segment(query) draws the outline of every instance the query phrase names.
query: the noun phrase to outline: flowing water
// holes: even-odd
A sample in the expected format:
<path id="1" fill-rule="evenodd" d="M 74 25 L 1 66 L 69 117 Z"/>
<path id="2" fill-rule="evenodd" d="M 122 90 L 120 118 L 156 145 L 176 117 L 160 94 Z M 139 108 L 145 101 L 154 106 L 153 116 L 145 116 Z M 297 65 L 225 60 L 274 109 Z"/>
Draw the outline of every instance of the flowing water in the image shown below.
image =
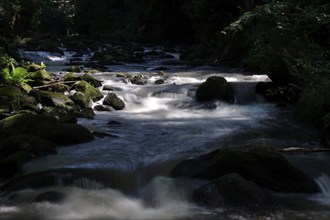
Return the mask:
<path id="1" fill-rule="evenodd" d="M 191 197 L 192 191 L 205 182 L 201 180 L 169 177 L 169 173 L 176 164 L 186 158 L 200 155 L 223 146 L 259 142 L 269 143 L 277 147 L 301 146 L 310 147 L 317 146 L 317 140 L 314 132 L 293 122 L 291 107 L 280 107 L 275 104 L 267 102 L 254 93 L 257 82 L 270 80 L 265 75 L 246 75 L 237 69 L 193 68 L 185 66 L 166 66 L 170 69 L 162 77 L 151 69 L 160 65 L 165 60 L 151 60 L 143 64 L 132 64 L 109 66 L 109 72 L 101 72 L 94 75 L 106 85 L 112 86 L 115 93 L 125 101 L 125 110 L 112 112 L 97 112 L 94 120 L 84 119 L 78 122 L 95 132 L 108 134 L 89 143 L 58 148 L 58 154 L 40 158 L 25 164 L 19 180 L 9 186 L 0 196 L 0 219 L 7 219 L 330 219 L 330 155 L 326 153 L 300 154 L 288 154 L 288 159 L 296 166 L 315 179 L 320 188 L 320 193 L 313 195 L 290 194 L 277 195 L 273 198 L 279 201 L 277 206 L 257 209 L 211 209 L 200 207 L 192 202 Z M 231 83 L 235 92 L 235 104 L 219 102 L 199 103 L 195 101 L 194 95 L 198 85 L 213 75 L 223 76 Z M 62 56 L 40 52 L 20 52 L 33 60 L 46 62 L 49 71 L 59 74 L 63 65 L 73 53 L 67 52 Z M 134 85 L 116 76 L 117 72 L 126 72 L 132 75 L 142 74 L 149 82 L 145 85 Z M 35 199 L 46 193 L 53 193 L 52 199 L 59 197 L 58 201 L 52 202 Z M 153 82 L 159 79 L 165 79 L 165 84 L 157 85 Z"/>

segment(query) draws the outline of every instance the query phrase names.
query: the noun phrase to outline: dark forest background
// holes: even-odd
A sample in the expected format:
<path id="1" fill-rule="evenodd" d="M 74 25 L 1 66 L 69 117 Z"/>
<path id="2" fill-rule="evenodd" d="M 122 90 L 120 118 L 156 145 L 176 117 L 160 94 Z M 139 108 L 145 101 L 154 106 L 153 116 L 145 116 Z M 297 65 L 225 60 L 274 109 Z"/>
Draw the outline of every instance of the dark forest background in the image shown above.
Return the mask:
<path id="1" fill-rule="evenodd" d="M 330 4 L 328 0 L 231 0 L 99 0 L 95 1 L 87 0 L 0 0 L 0 67 L 4 68 L 13 57 L 19 59 L 15 53 L 16 48 L 31 46 L 39 49 L 55 47 L 64 42 L 76 43 L 81 42 L 118 42 L 125 43 L 185 45 L 188 49 L 182 54 L 182 58 L 193 64 L 224 65 L 240 66 L 247 70 L 267 74 L 272 80 L 275 85 L 268 93 L 296 106 L 296 118 L 329 133 L 330 123 L 330 65 L 329 61 L 330 39 Z"/>

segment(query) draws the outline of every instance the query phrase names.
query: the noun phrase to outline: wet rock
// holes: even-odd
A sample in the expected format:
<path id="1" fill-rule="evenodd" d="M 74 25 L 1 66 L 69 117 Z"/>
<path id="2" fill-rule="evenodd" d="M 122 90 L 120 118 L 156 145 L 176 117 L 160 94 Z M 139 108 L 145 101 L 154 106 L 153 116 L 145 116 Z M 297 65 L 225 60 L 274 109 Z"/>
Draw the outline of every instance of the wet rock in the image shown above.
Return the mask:
<path id="1" fill-rule="evenodd" d="M 118 126 L 122 124 L 123 123 L 121 123 L 117 121 L 112 121 L 114 120 L 110 121 L 107 123 L 107 125 L 112 126 Z"/>
<path id="2" fill-rule="evenodd" d="M 196 96 L 197 100 L 201 102 L 204 101 L 216 100 L 220 100 L 228 102 L 233 102 L 234 100 L 234 94 L 232 88 L 225 78 L 216 76 L 211 76 L 203 83 L 199 86 L 196 92 Z"/>
<path id="3" fill-rule="evenodd" d="M 109 137 L 113 137 L 118 138 L 119 136 L 114 134 L 103 132 L 96 131 L 92 132 L 93 135 L 99 138 Z"/>
<path id="4" fill-rule="evenodd" d="M 38 202 L 44 202 L 57 203 L 61 203 L 65 198 L 65 194 L 60 192 L 54 191 L 47 191 L 47 192 L 40 194 L 37 197 L 36 195 L 35 201 Z"/>
<path id="5" fill-rule="evenodd" d="M 93 109 L 91 108 L 85 108 L 78 112 L 75 112 L 75 116 L 78 118 L 82 118 L 93 119 L 95 115 L 95 113 Z"/>
<path id="6" fill-rule="evenodd" d="M 306 176 L 303 172 L 292 166 L 285 157 L 276 151 L 273 147 L 262 144 L 252 144 L 250 145 L 246 145 L 234 147 L 226 147 L 209 153 L 193 159 L 186 160 L 180 163 L 172 170 L 171 175 L 175 177 L 179 177 L 184 176 L 212 180 L 214 180 L 227 174 L 234 173 L 238 173 L 244 178 L 255 183 L 264 188 L 275 191 L 280 192 L 309 193 L 314 193 L 320 190 L 314 181 Z"/>
<path id="7" fill-rule="evenodd" d="M 121 110 L 125 108 L 125 104 L 116 94 L 112 93 L 108 93 L 106 97 L 103 102 L 104 105 L 108 105 L 112 107 L 116 110 Z"/>
<path id="8" fill-rule="evenodd" d="M 134 84 L 139 85 L 143 85 L 147 84 L 147 81 L 145 77 L 141 75 L 137 75 L 135 76 L 130 78 L 131 83 Z"/>
<path id="9" fill-rule="evenodd" d="M 1 126 L 0 129 L 0 136 L 5 137 L 10 137 L 14 135 L 21 134 L 26 134 L 40 137 L 44 139 L 48 140 L 57 144 L 74 144 L 88 142 L 94 139 L 90 131 L 81 125 L 64 123 L 61 122 L 55 118 L 43 115 L 21 114 L 17 114 L 6 118 L 0 121 Z"/>
<path id="10" fill-rule="evenodd" d="M 155 81 L 155 84 L 160 85 L 160 84 L 164 84 L 165 82 L 165 80 L 161 79 L 159 79 Z"/>
<path id="11" fill-rule="evenodd" d="M 104 85 L 103 88 L 104 91 L 113 91 L 113 87 L 110 85 Z"/>
<path id="12" fill-rule="evenodd" d="M 111 106 L 105 105 L 96 105 L 95 107 L 94 105 L 94 110 L 97 111 L 106 111 L 110 112 L 114 110 Z"/>
<path id="13" fill-rule="evenodd" d="M 198 204 L 211 207 L 232 206 L 236 207 L 239 206 L 249 206 L 257 204 L 263 204 L 267 202 L 266 195 L 265 191 L 258 186 L 254 183 L 245 179 L 239 174 L 233 173 L 234 174 L 229 174 L 214 180 L 209 183 L 203 185 L 193 192 L 193 198 Z"/>

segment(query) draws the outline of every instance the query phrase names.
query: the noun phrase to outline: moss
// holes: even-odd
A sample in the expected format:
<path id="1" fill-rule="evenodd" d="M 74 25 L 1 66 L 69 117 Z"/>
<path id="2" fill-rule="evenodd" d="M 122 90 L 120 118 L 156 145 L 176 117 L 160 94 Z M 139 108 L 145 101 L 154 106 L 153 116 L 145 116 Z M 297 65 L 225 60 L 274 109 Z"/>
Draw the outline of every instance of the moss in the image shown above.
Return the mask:
<path id="1" fill-rule="evenodd" d="M 64 71 L 76 73 L 80 73 L 84 71 L 83 70 L 80 66 L 71 66 L 62 70 Z"/>
<path id="2" fill-rule="evenodd" d="M 102 84 L 99 80 L 92 76 L 88 74 L 84 74 L 84 75 L 80 77 L 80 79 L 89 83 L 93 86 L 96 87 L 101 87 L 102 85 Z"/>
<path id="3" fill-rule="evenodd" d="M 81 92 L 86 96 L 95 102 L 96 101 L 97 101 L 104 97 L 103 96 L 101 92 L 97 89 L 92 86 L 92 85 L 85 81 L 78 81 L 73 85 L 71 89 L 73 89 L 77 91 Z"/>
<path id="4" fill-rule="evenodd" d="M 42 63 L 40 65 L 33 62 L 34 63 L 29 63 L 23 67 L 25 68 L 30 72 L 34 72 L 45 69 L 47 67 L 43 64 L 45 63 L 40 62 Z"/>
<path id="5" fill-rule="evenodd" d="M 65 75 L 61 78 L 63 81 L 78 81 L 79 79 L 79 78 L 76 74 L 71 72 L 72 73 L 69 73 Z"/>
<path id="6" fill-rule="evenodd" d="M 30 73 L 29 78 L 30 79 L 34 80 L 35 81 L 41 80 L 42 81 L 51 81 L 52 79 L 52 78 L 49 73 L 49 71 L 48 73 L 45 69 L 41 69 L 39 70 L 38 70 L 32 73 Z"/>
<path id="7" fill-rule="evenodd" d="M 3 86 L 5 87 L 0 87 L 0 96 L 5 96 L 13 98 L 20 97 L 23 95 L 19 87 L 13 86 Z"/>

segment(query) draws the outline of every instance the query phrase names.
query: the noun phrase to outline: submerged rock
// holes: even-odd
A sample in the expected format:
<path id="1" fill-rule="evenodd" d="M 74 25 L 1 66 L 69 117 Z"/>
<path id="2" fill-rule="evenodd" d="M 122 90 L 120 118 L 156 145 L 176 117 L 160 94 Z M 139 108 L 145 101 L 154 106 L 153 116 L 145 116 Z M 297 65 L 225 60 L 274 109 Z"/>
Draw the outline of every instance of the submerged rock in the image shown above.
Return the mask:
<path id="1" fill-rule="evenodd" d="M 65 194 L 61 192 L 53 191 L 49 191 L 42 193 L 36 196 L 35 201 L 38 202 L 43 202 L 58 203 L 62 202 L 65 198 Z"/>
<path id="2" fill-rule="evenodd" d="M 103 102 L 104 105 L 108 105 L 112 107 L 116 110 L 121 110 L 125 108 L 125 104 L 116 94 L 112 93 L 108 93 L 106 97 Z"/>
<path id="3" fill-rule="evenodd" d="M 172 170 L 171 175 L 175 177 L 183 177 L 181 176 L 213 180 L 231 173 L 237 173 L 246 179 L 255 183 L 264 188 L 275 191 L 280 192 L 305 193 L 314 193 L 320 190 L 314 181 L 306 176 L 303 172 L 292 166 L 284 156 L 278 152 L 273 147 L 260 144 L 252 144 L 235 147 L 228 147 L 213 151 L 209 153 L 193 159 L 186 160 L 180 163 Z"/>
<path id="4" fill-rule="evenodd" d="M 199 86 L 196 92 L 196 95 L 197 101 L 206 101 L 215 100 L 215 99 L 224 101 L 229 102 L 233 102 L 234 100 L 234 95 L 233 90 L 231 86 L 226 80 L 225 78 L 216 76 L 211 76 L 204 82 Z"/>
<path id="5" fill-rule="evenodd" d="M 252 182 L 245 179 L 239 174 L 233 173 L 224 176 L 216 179 L 207 184 L 203 185 L 194 191 L 193 197 L 195 201 L 199 204 L 212 207 L 227 206 L 246 206 L 258 204 L 262 204 L 266 202 L 266 193 L 259 186 Z"/>

